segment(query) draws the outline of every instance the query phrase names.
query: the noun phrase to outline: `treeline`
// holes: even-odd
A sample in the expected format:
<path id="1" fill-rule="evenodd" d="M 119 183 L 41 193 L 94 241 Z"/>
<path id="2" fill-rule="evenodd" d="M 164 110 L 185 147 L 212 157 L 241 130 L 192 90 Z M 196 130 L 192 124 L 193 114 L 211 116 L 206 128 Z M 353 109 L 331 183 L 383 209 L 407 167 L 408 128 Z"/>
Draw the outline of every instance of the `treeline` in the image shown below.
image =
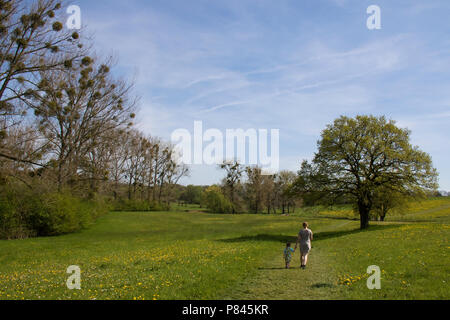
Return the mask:
<path id="1" fill-rule="evenodd" d="M 139 211 L 168 209 L 170 203 L 176 201 L 179 179 L 189 174 L 189 167 L 176 161 L 176 154 L 172 145 L 157 138 L 145 136 L 137 130 L 130 130 L 123 134 L 119 134 L 110 145 L 104 146 L 109 150 L 105 153 L 109 156 L 103 159 L 100 163 L 108 165 L 104 173 L 109 172 L 103 180 L 110 182 L 104 185 L 109 189 L 102 192 L 112 195 L 117 210 L 135 210 Z"/>
<path id="2" fill-rule="evenodd" d="M 287 214 L 294 213 L 297 208 L 310 208 L 315 210 L 319 208 L 346 207 L 352 207 L 356 215 L 359 214 L 357 204 L 352 196 L 344 193 L 326 192 L 315 190 L 309 190 L 304 187 L 304 179 L 310 179 L 309 164 L 304 162 L 301 169 L 297 173 L 290 171 L 282 171 L 273 175 L 264 175 L 261 168 L 244 166 L 236 161 L 231 162 L 225 162 L 219 167 L 225 171 L 226 175 L 221 184 L 210 186 L 179 186 L 177 200 L 183 204 L 198 204 L 213 213 L 233 214 L 246 213 L 275 214 Z M 391 188 L 379 188 L 372 188 L 371 206 L 368 219 L 374 221 L 385 221 L 387 215 L 396 210 L 408 207 L 411 201 L 418 201 L 442 196 L 440 192 L 430 189 L 417 189 L 413 192 L 408 190 L 402 193 Z M 314 179 L 329 179 L 324 174 Z"/>
<path id="3" fill-rule="evenodd" d="M 170 201 L 172 188 L 182 176 L 188 174 L 188 169 L 175 161 L 174 149 L 170 144 L 154 137 L 147 136 L 133 128 L 137 110 L 138 102 L 131 83 L 112 74 L 113 59 L 97 56 L 91 48 L 93 44 L 78 32 L 64 28 L 65 10 L 60 2 L 53 0 L 24 1 L 16 0 L 0 1 L 0 238 L 20 238 L 53 235 L 79 230 L 110 209 L 157 209 Z"/>
<path id="4" fill-rule="evenodd" d="M 189 186 L 182 190 L 177 199 L 183 203 L 197 204 L 207 208 L 210 212 L 219 213 L 262 213 L 273 214 L 277 213 L 288 214 L 293 212 L 302 205 L 302 199 L 291 191 L 291 187 L 297 177 L 296 173 L 289 171 L 281 171 L 277 174 L 271 175 L 264 175 L 262 168 L 244 166 L 236 161 L 223 163 L 220 167 L 227 175 L 219 185 L 207 186 L 203 187 L 199 186 Z"/>

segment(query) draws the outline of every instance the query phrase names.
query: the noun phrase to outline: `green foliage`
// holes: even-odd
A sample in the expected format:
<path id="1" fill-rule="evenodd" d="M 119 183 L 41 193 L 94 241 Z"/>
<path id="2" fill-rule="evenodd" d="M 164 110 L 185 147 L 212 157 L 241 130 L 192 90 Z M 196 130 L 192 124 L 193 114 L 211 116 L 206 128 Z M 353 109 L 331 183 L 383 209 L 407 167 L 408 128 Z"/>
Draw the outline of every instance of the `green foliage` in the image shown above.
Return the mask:
<path id="1" fill-rule="evenodd" d="M 203 193 L 203 187 L 199 186 L 188 185 L 182 192 L 180 196 L 179 195 L 179 200 L 186 202 L 184 203 L 193 204 L 201 204 Z"/>
<path id="2" fill-rule="evenodd" d="M 125 199 L 120 199 L 113 202 L 112 207 L 112 211 L 131 212 L 139 212 L 162 211 L 166 211 L 170 210 L 170 206 L 166 204 L 162 203 L 155 202 L 142 200 L 132 199 L 133 200 Z"/>
<path id="3" fill-rule="evenodd" d="M 109 208 L 101 199 L 89 200 L 82 200 L 69 194 L 52 192 L 42 193 L 30 190 L 7 190 L 0 195 L 0 239 L 7 239 L 26 238 L 36 236 L 52 236 L 74 232 L 78 231 L 90 225 L 100 216 L 107 213 Z"/>
<path id="4" fill-rule="evenodd" d="M 248 167 L 245 169 L 247 176 L 247 183 L 245 184 L 246 190 L 246 198 L 250 212 L 254 213 L 258 213 L 262 211 L 262 195 L 264 179 L 261 168 L 257 167 Z"/>
<path id="5" fill-rule="evenodd" d="M 28 229 L 22 220 L 22 218 L 19 214 L 19 211 L 16 205 L 18 201 L 11 196 L 11 194 L 4 194 L 2 193 L 0 197 L 0 239 L 19 239 L 26 238 L 32 235 L 32 231 Z"/>
<path id="6" fill-rule="evenodd" d="M 418 194 L 403 194 L 392 190 L 380 188 L 375 191 L 373 203 L 371 215 L 372 219 L 384 221 L 387 215 L 393 212 L 394 210 L 402 208 L 403 210 L 406 209 L 412 200 L 417 199 L 424 198 L 424 195 Z"/>
<path id="7" fill-rule="evenodd" d="M 385 117 L 361 116 L 350 118 L 344 116 L 337 119 L 322 132 L 321 139 L 318 143 L 318 150 L 312 163 L 303 163 L 297 183 L 298 190 L 303 193 L 317 195 L 331 202 L 344 196 L 350 198 L 360 213 L 362 229 L 368 227 L 369 214 L 373 207 L 380 190 L 402 194 L 423 193 L 424 190 L 437 188 L 437 172 L 432 163 L 431 157 L 410 144 L 410 131 L 396 127 L 395 121 L 388 121 Z"/>
<path id="8" fill-rule="evenodd" d="M 233 213 L 233 206 L 231 202 L 225 198 L 220 188 L 216 186 L 212 186 L 207 188 L 204 194 L 204 199 L 203 201 L 206 207 L 210 212 L 217 213 Z"/>

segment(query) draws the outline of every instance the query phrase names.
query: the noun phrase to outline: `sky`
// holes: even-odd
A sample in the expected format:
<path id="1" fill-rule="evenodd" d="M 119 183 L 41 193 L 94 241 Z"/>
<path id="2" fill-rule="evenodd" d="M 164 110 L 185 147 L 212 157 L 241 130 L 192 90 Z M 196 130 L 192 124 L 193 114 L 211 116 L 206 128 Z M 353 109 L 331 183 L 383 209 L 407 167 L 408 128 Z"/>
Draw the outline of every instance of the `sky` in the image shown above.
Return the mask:
<path id="1" fill-rule="evenodd" d="M 82 0 L 68 3 L 80 6 L 83 29 L 94 37 L 94 49 L 101 55 L 115 55 L 117 62 L 114 72 L 136 82 L 135 92 L 141 97 L 137 126 L 146 133 L 169 140 L 173 131 L 182 128 L 193 131 L 194 121 L 202 121 L 204 128 L 231 129 L 280 129 L 280 169 L 298 170 L 302 159 L 312 159 L 322 130 L 341 115 L 352 116 L 363 114 L 383 115 L 397 121 L 398 126 L 412 130 L 411 142 L 432 156 L 434 165 L 440 173 L 440 189 L 450 190 L 450 149 L 448 145 L 450 113 L 450 26 L 448 20 L 450 1 L 378 0 L 253 0 L 129 0 Z M 190 177 L 183 180 L 184 184 L 204 185 L 218 183 L 224 175 L 216 166 L 193 165 Z M 381 8 L 381 30 L 368 30 L 366 23 L 369 16 L 366 11 L 371 4 Z"/>

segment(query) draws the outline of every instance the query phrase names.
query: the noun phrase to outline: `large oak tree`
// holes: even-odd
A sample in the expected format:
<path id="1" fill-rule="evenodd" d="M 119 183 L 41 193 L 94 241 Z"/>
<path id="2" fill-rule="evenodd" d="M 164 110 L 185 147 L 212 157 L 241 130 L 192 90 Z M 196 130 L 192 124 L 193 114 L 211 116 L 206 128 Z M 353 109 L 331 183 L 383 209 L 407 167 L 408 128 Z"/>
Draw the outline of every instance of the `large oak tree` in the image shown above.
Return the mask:
<path id="1" fill-rule="evenodd" d="M 433 168 L 431 156 L 410 144 L 410 130 L 397 127 L 395 121 L 388 120 L 383 116 L 379 117 L 371 116 L 359 116 L 352 118 L 342 116 L 336 120 L 323 131 L 318 146 L 318 151 L 315 155 L 312 163 L 304 162 L 296 183 L 296 189 L 301 192 L 334 201 L 341 197 L 345 197 L 353 202 L 360 216 L 361 230 L 369 227 L 369 216 L 380 190 L 390 190 L 395 193 L 408 195 L 428 189 L 437 189 L 437 171 Z"/>

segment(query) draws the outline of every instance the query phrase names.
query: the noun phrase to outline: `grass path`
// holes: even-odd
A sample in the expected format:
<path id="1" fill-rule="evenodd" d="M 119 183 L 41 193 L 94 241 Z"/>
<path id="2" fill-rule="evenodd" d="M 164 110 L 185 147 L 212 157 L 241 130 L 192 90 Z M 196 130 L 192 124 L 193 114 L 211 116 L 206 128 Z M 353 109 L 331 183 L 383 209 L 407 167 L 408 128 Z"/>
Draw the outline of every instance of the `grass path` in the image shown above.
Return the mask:
<path id="1" fill-rule="evenodd" d="M 373 223 L 368 231 L 358 231 L 358 222 L 348 221 L 319 226 L 315 230 L 315 239 L 306 270 L 301 270 L 298 251 L 294 257 L 291 270 L 284 270 L 280 245 L 278 249 L 272 249 L 272 254 L 257 267 L 257 273 L 234 287 L 232 291 L 225 299 L 266 300 L 353 299 L 448 299 L 450 291 L 448 266 L 450 262 L 448 237 L 450 232 L 448 224 L 428 223 Z M 368 277 L 367 266 L 376 265 L 381 269 L 382 290 L 368 290 L 366 283 Z"/>
<path id="2" fill-rule="evenodd" d="M 313 247 L 309 259 L 307 268 L 304 270 L 300 269 L 300 254 L 298 249 L 295 253 L 291 265 L 291 269 L 287 270 L 283 267 L 284 262 L 281 253 L 277 251 L 269 258 L 261 264 L 256 275 L 237 286 L 230 295 L 225 297 L 225 299 L 235 299 L 250 300 L 255 299 L 266 300 L 307 300 L 328 299 L 333 296 L 338 299 L 338 295 L 339 289 L 336 284 L 337 274 L 333 267 L 333 261 L 326 256 L 326 247 L 320 244 L 320 234 L 324 234 L 328 232 L 341 230 L 353 222 L 347 221 L 325 226 L 316 230 L 314 234 L 319 235 L 319 239 L 313 240 Z"/>
<path id="3" fill-rule="evenodd" d="M 282 266 L 283 264 L 279 252 L 266 262 L 263 267 L 260 267 L 256 276 L 241 284 L 233 290 L 233 293 L 229 296 L 224 297 L 224 299 L 234 299 L 251 300 L 256 298 L 259 300 L 298 300 L 321 299 L 329 297 L 335 287 L 331 274 L 333 271 L 328 268 L 328 264 L 323 258 L 319 250 L 316 249 L 312 255 L 306 270 L 299 269 L 300 263 L 297 251 L 290 270 L 285 270 Z"/>

